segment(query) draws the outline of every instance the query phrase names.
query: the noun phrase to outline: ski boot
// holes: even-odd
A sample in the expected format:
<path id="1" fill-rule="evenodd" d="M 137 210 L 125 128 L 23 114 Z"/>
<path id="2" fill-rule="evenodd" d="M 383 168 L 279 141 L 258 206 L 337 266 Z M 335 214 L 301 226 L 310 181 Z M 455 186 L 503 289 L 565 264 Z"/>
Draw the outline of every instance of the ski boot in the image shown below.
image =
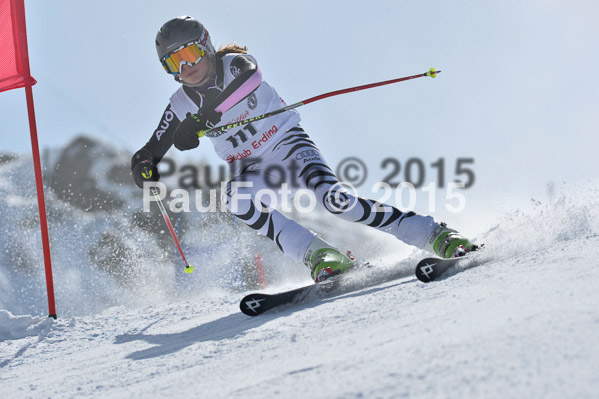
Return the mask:
<path id="1" fill-rule="evenodd" d="M 424 249 L 437 255 L 442 258 L 455 258 L 463 256 L 472 251 L 478 250 L 478 246 L 473 244 L 459 233 L 456 231 L 447 227 L 445 223 L 440 223 L 434 230 L 424 247 Z"/>
<path id="2" fill-rule="evenodd" d="M 314 281 L 318 283 L 337 275 L 344 273 L 354 265 L 355 259 L 349 251 L 346 256 L 331 245 L 317 236 L 316 235 L 308 248 L 304 256 L 304 262 L 311 271 L 311 275 Z"/>

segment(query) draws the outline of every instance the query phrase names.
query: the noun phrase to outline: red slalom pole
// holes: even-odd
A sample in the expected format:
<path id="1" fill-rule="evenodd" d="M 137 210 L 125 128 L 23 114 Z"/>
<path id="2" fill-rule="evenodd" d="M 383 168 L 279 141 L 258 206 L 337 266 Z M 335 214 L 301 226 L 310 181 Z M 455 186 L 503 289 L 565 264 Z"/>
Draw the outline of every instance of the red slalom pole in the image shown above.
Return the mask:
<path id="1" fill-rule="evenodd" d="M 223 131 L 248 124 L 252 122 L 270 117 L 292 109 L 297 108 L 322 99 L 343 94 L 367 89 L 414 79 L 424 77 L 428 77 L 435 78 L 437 74 L 442 72 L 431 68 L 430 70 L 424 73 L 385 81 L 363 85 L 345 89 L 330 92 L 315 96 L 310 98 L 287 106 L 274 111 L 227 125 L 219 126 L 206 130 L 197 133 L 200 138 L 216 131 Z"/>
<path id="2" fill-rule="evenodd" d="M 49 317 L 57 318 L 55 303 L 50 247 L 45 202 L 44 192 L 38 141 L 32 89 L 31 86 L 25 86 L 28 112 L 34 169 L 37 193 L 38 208 L 40 219 L 41 234 L 45 268 L 49 313 Z"/>
<path id="3" fill-rule="evenodd" d="M 255 262 L 258 280 L 258 285 L 260 289 L 265 289 L 266 287 L 266 280 L 264 270 L 263 259 L 260 253 L 257 253 L 254 258 Z"/>
<path id="4" fill-rule="evenodd" d="M 8 10 L 8 15 L 3 14 L 3 24 L 8 22 L 12 28 L 12 38 L 14 49 L 16 71 L 24 81 L 22 85 L 16 87 L 25 87 L 26 95 L 34 171 L 37 195 L 43 253 L 45 269 L 49 317 L 57 319 L 52 271 L 50 244 L 43 183 L 37 130 L 34 106 L 32 87 L 37 82 L 31 75 L 28 53 L 25 8 L 23 0 L 13 0 L 9 2 L 3 1 L 3 13 Z M 3 58 L 9 58 L 8 49 L 2 48 Z"/>

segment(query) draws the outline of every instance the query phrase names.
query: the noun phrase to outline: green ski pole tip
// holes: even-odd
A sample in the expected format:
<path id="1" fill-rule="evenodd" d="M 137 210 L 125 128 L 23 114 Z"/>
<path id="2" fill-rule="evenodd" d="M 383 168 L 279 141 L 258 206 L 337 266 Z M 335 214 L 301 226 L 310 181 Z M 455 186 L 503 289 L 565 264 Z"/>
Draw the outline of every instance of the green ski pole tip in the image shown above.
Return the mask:
<path id="1" fill-rule="evenodd" d="M 185 267 L 185 270 L 184 268 L 185 273 L 190 274 L 194 271 L 194 268 L 191 266 L 189 265 Z"/>
<path id="2" fill-rule="evenodd" d="M 435 71 L 435 69 L 434 68 L 430 68 L 430 69 L 427 73 L 426 71 L 426 76 L 433 78 L 435 78 L 438 73 L 441 73 L 441 71 Z"/>

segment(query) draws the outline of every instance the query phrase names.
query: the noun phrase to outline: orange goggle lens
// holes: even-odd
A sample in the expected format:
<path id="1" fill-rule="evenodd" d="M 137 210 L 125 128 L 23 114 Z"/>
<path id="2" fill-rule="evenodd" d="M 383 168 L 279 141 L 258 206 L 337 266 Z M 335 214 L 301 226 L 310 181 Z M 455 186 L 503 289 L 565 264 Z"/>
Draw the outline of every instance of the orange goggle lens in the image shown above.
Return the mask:
<path id="1" fill-rule="evenodd" d="M 176 74 L 180 73 L 181 66 L 182 64 L 193 65 L 197 64 L 205 54 L 205 52 L 197 43 L 193 43 L 166 56 L 162 61 L 162 65 L 167 72 L 171 74 Z"/>

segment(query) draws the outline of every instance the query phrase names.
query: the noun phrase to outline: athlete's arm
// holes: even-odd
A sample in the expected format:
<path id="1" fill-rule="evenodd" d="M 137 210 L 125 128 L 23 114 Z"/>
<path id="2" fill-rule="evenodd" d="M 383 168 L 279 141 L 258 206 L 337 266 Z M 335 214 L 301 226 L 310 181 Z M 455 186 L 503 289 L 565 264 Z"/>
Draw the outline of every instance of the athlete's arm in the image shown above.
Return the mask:
<path id="1" fill-rule="evenodd" d="M 214 105 L 215 110 L 223 113 L 234 106 L 249 95 L 259 87 L 262 82 L 262 74 L 256 63 L 249 57 L 243 54 L 235 57 L 231 62 L 230 66 L 231 70 L 235 70 L 237 75 L 218 97 L 221 101 Z"/>
<path id="2" fill-rule="evenodd" d="M 154 163 L 158 163 L 162 159 L 173 143 L 173 136 L 174 132 L 179 125 L 180 121 L 172 110 L 170 103 L 165 110 L 158 126 L 152 135 L 149 141 L 142 148 L 147 150 L 152 154 Z"/>
<path id="3" fill-rule="evenodd" d="M 180 123 L 178 118 L 176 117 L 169 104 L 163 114 L 159 125 L 148 142 L 139 150 L 134 154 L 131 160 L 131 165 L 132 175 L 135 182 L 140 188 L 143 188 L 143 183 L 147 181 L 158 181 L 160 177 L 158 172 L 157 165 L 172 145 L 174 132 Z"/>

